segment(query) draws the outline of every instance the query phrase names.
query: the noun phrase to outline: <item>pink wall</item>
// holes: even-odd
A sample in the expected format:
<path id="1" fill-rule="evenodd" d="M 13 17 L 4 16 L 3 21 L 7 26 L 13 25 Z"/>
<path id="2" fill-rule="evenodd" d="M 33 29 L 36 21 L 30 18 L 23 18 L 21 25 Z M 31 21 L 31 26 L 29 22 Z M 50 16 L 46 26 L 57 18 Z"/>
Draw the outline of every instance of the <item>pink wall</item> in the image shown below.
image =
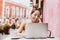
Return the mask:
<path id="1" fill-rule="evenodd" d="M 58 37 L 60 38 L 60 0 L 44 0 L 44 4 L 43 17 L 43 21 L 44 23 L 48 23 L 48 29 L 51 30 L 52 34 L 51 36 Z"/>

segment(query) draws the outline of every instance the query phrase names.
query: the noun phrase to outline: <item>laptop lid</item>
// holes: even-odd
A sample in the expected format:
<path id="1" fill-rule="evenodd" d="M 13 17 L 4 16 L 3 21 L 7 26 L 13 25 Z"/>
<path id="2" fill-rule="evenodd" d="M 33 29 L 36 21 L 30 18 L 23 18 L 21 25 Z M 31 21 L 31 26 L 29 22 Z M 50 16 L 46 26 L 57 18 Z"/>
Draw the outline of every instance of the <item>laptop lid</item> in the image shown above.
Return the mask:
<path id="1" fill-rule="evenodd" d="M 34 38 L 47 37 L 48 35 L 48 24 L 46 23 L 29 23 L 26 25 L 25 32 L 25 36 L 23 37 L 30 38 Z"/>

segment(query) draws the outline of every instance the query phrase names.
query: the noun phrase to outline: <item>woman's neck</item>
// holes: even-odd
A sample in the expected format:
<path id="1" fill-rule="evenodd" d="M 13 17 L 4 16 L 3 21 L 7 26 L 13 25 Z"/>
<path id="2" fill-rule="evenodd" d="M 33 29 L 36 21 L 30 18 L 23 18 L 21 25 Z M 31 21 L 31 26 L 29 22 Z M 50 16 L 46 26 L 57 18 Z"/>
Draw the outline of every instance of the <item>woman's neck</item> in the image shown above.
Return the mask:
<path id="1" fill-rule="evenodd" d="M 33 19 L 31 19 L 31 22 L 34 23 L 39 23 L 39 19 L 38 21 L 33 21 Z"/>

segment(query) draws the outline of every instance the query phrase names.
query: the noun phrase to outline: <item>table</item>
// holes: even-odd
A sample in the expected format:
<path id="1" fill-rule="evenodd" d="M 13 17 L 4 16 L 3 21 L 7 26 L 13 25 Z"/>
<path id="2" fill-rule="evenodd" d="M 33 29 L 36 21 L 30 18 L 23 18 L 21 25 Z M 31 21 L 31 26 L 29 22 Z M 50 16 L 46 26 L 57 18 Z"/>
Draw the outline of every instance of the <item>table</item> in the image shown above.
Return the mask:
<path id="1" fill-rule="evenodd" d="M 41 39 L 27 39 L 24 38 L 20 39 L 12 39 L 15 40 L 60 40 L 59 38 L 53 38 Z"/>

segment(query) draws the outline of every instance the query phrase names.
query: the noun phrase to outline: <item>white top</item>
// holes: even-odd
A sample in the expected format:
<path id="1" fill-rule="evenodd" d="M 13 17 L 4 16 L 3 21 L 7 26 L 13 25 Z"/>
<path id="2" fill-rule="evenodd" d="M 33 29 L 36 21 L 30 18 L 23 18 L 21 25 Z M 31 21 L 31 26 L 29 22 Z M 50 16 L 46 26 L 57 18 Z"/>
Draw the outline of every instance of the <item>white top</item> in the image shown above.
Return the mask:
<path id="1" fill-rule="evenodd" d="M 29 23 L 33 22 L 29 19 L 25 19 L 25 21 L 24 19 L 22 23 Z"/>
<path id="2" fill-rule="evenodd" d="M 31 19 L 25 19 L 21 22 L 24 23 L 28 24 L 26 23 L 32 23 Z M 39 23 L 41 23 L 41 20 L 39 18 Z"/>

